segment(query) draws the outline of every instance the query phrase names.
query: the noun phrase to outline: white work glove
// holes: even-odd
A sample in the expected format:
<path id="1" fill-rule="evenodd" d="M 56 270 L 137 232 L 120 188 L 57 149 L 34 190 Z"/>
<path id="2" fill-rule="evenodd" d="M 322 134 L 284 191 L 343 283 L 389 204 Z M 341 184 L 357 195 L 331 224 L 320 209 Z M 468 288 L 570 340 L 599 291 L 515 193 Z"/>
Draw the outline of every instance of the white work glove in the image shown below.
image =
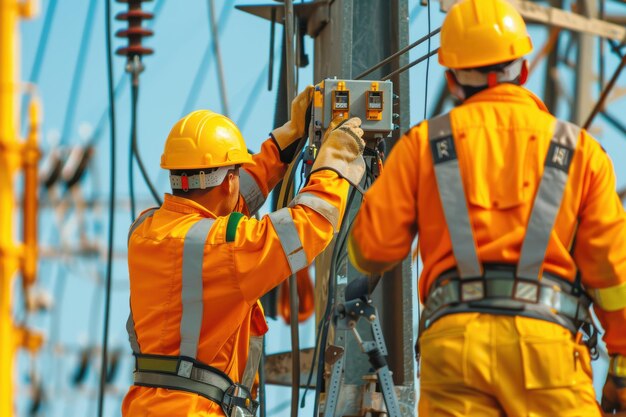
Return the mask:
<path id="1" fill-rule="evenodd" d="M 325 169 L 329 169 L 334 171 L 354 185 L 358 185 L 363 177 L 365 170 L 365 162 L 362 156 L 365 144 L 362 138 L 364 132 L 360 127 L 361 121 L 357 116 L 344 121 L 340 118 L 334 119 L 329 126 L 323 139 L 322 144 L 312 168 L 312 172 Z"/>
<path id="2" fill-rule="evenodd" d="M 293 159 L 297 148 L 298 140 L 304 136 L 306 127 L 306 116 L 307 110 L 312 101 L 314 90 L 313 86 L 309 85 L 291 102 L 291 119 L 282 126 L 275 129 L 270 133 L 275 141 L 280 151 L 280 158 L 283 163 L 290 163 Z"/>

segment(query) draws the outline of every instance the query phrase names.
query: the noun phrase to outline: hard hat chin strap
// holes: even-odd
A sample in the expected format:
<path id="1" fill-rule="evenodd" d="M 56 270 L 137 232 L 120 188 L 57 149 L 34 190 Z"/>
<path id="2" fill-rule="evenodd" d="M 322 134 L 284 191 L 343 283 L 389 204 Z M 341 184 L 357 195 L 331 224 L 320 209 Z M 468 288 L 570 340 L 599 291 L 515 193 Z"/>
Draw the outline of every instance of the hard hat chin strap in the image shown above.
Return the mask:
<path id="1" fill-rule="evenodd" d="M 509 82 L 514 82 L 523 78 L 525 61 L 522 57 L 519 59 L 515 60 L 508 65 L 496 71 L 484 72 L 477 69 L 451 69 L 458 83 L 459 84 L 464 87 L 492 87 L 498 84 Z"/>
<path id="2" fill-rule="evenodd" d="M 221 167 L 214 169 L 208 169 L 206 172 L 193 170 L 196 174 L 188 176 L 185 172 L 180 175 L 174 175 L 170 173 L 170 183 L 172 190 L 180 190 L 187 191 L 191 189 L 205 189 L 214 187 L 220 185 L 224 180 L 229 170 L 235 169 L 235 165 L 231 165 L 229 166 Z"/>

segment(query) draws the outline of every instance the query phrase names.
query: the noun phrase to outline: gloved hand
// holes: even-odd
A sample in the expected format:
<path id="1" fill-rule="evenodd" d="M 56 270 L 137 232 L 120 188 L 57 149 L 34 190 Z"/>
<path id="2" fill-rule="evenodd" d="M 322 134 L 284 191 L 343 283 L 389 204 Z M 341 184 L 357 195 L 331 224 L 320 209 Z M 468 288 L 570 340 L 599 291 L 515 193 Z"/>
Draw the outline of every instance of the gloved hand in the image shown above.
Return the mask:
<path id="1" fill-rule="evenodd" d="M 360 127 L 361 121 L 358 117 L 354 117 L 347 120 L 337 118 L 331 122 L 322 141 L 322 144 L 312 168 L 312 172 L 324 169 L 331 169 L 353 184 L 359 184 L 365 172 L 365 162 L 362 156 L 365 144 L 362 138 L 364 132 Z"/>
<path id="2" fill-rule="evenodd" d="M 290 163 L 293 159 L 297 148 L 298 140 L 304 136 L 306 125 L 306 114 L 313 97 L 314 87 L 309 85 L 291 102 L 291 119 L 282 126 L 275 129 L 270 133 L 275 141 L 280 151 L 280 158 L 283 163 Z"/>
<path id="3" fill-rule="evenodd" d="M 613 375 L 610 370 L 603 389 L 601 406 L 604 411 L 609 413 L 610 416 L 613 411 L 622 411 L 626 412 L 626 377 Z M 612 359 L 611 363 L 613 363 Z"/>

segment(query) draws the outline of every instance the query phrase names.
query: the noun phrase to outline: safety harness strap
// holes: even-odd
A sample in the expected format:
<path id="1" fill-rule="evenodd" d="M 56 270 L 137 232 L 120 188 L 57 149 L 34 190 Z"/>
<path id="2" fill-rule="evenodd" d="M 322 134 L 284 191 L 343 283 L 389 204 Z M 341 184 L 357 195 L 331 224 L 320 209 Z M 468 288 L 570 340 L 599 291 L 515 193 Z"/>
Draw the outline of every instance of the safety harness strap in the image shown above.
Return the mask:
<path id="1" fill-rule="evenodd" d="M 462 180 L 452 132 L 449 113 L 428 120 L 428 132 L 434 164 L 435 175 L 441 201 L 452 245 L 453 252 L 461 278 L 478 277 L 482 275 L 482 268 L 479 261 L 472 229 Z"/>
<path id="2" fill-rule="evenodd" d="M 180 326 L 180 355 L 195 359 L 196 357 L 203 316 L 203 287 L 202 270 L 206 238 L 208 233 L 216 220 L 205 218 L 191 226 L 184 239 L 182 266 L 182 316 Z M 183 373 L 182 376 L 190 376 Z"/>
<path id="3" fill-rule="evenodd" d="M 239 175 L 240 189 L 240 193 L 246 204 L 250 215 L 255 214 L 265 202 L 266 197 L 254 178 L 244 169 L 241 169 Z"/>
<path id="4" fill-rule="evenodd" d="M 509 315 L 520 315 L 552 321 L 562 325 L 576 333 L 580 323 L 591 322 L 589 310 L 591 300 L 584 294 L 578 296 L 572 294 L 572 285 L 565 280 L 545 272 L 540 281 L 515 278 L 515 266 L 493 266 L 487 265 L 484 269 L 484 277 L 469 280 L 460 278 L 454 270 L 442 274 L 433 285 L 425 306 L 423 327 L 427 328 L 439 318 L 447 314 L 465 312 L 478 311 Z M 522 284 L 534 287 L 534 298 L 517 298 L 517 288 Z"/>
<path id="5" fill-rule="evenodd" d="M 223 391 L 212 385 L 175 375 L 171 375 L 164 373 L 156 373 L 136 371 L 134 374 L 134 385 L 182 390 L 199 394 L 219 404 L 222 400 L 223 396 Z"/>
<path id="6" fill-rule="evenodd" d="M 248 356 L 241 383 L 250 390 L 253 386 L 255 377 L 257 373 L 263 351 L 263 335 L 259 336 L 250 336 Z"/>
<path id="7" fill-rule="evenodd" d="M 580 132 L 580 128 L 568 122 L 557 120 L 555 125 L 554 132 L 545 161 L 545 166 L 530 216 L 525 237 L 523 242 L 517 270 L 518 277 L 528 279 L 539 279 L 550 236 L 552 232 L 556 217 L 559 211 L 568 177 L 569 170 Z"/>
<path id="8" fill-rule="evenodd" d="M 137 337 L 135 329 L 135 325 L 134 320 L 132 314 L 132 307 L 130 307 L 130 298 L 129 301 L 129 316 L 126 323 L 126 328 L 128 335 L 132 351 L 136 354 L 140 353 L 140 348 Z M 135 220 L 131 226 L 128 233 L 128 243 L 130 240 L 130 238 L 133 233 L 147 218 L 152 217 L 158 208 L 151 208 L 143 213 L 140 217 Z"/>
<path id="9" fill-rule="evenodd" d="M 288 208 L 283 208 L 268 215 L 273 225 L 282 247 L 284 253 L 290 266 L 291 274 L 294 274 L 298 271 L 307 267 L 308 263 L 306 255 L 301 240 L 290 212 Z"/>
<path id="10" fill-rule="evenodd" d="M 292 208 L 297 205 L 302 205 L 308 207 L 324 217 L 331 223 L 335 232 L 337 232 L 339 221 L 339 210 L 329 202 L 314 194 L 305 192 L 306 193 L 300 193 L 289 203 L 288 207 Z"/>

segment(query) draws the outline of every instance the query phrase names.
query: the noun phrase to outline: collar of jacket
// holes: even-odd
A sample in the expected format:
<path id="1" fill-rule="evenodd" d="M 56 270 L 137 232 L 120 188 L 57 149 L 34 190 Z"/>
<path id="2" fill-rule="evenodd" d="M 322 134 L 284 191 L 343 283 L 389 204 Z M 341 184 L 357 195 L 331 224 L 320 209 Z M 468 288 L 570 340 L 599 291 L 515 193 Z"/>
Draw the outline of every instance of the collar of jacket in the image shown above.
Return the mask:
<path id="1" fill-rule="evenodd" d="M 468 99 L 462 104 L 468 104 L 484 102 L 500 102 L 515 103 L 538 107 L 541 111 L 550 112 L 542 101 L 542 100 L 529 90 L 523 87 L 508 83 L 503 83 L 479 92 Z"/>
<path id="2" fill-rule="evenodd" d="M 164 202 L 162 207 L 167 210 L 185 214 L 199 214 L 204 217 L 213 218 L 217 218 L 217 216 L 208 209 L 192 200 L 182 197 L 175 196 L 170 194 L 165 194 Z"/>

